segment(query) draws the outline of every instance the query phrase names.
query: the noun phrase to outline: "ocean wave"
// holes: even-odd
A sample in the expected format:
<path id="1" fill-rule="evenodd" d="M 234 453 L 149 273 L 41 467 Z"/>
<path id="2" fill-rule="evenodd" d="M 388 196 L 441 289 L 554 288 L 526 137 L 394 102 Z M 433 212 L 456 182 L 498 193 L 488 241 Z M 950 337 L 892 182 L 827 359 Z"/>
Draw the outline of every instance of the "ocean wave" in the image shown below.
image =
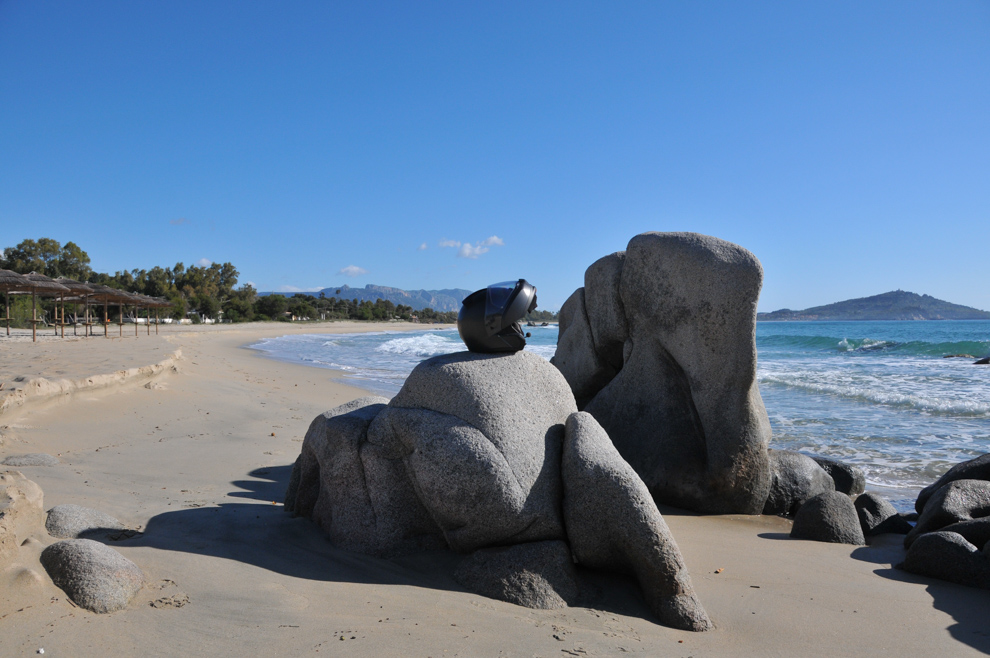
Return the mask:
<path id="1" fill-rule="evenodd" d="M 419 357 L 428 357 L 465 350 L 464 344 L 458 339 L 452 339 L 435 333 L 425 334 L 391 339 L 377 346 L 375 351 L 393 355 L 399 355 Z"/>
<path id="2" fill-rule="evenodd" d="M 984 356 L 990 353 L 990 340 L 982 341 L 949 341 L 941 342 L 880 340 L 867 337 L 855 337 L 788 335 L 757 336 L 757 348 L 790 349 L 827 352 L 850 352 L 854 353 L 879 352 L 900 355 L 940 357 L 958 354 L 967 354 L 977 356 Z"/>
<path id="3" fill-rule="evenodd" d="M 939 396 L 926 396 L 897 391 L 896 387 L 888 385 L 884 386 L 883 382 L 870 380 L 857 383 L 849 382 L 836 383 L 823 381 L 817 378 L 808 379 L 806 375 L 792 375 L 765 373 L 758 376 L 758 383 L 783 386 L 812 392 L 838 396 L 888 406 L 905 407 L 936 414 L 972 416 L 990 416 L 990 401 L 982 400 L 969 400 Z"/>

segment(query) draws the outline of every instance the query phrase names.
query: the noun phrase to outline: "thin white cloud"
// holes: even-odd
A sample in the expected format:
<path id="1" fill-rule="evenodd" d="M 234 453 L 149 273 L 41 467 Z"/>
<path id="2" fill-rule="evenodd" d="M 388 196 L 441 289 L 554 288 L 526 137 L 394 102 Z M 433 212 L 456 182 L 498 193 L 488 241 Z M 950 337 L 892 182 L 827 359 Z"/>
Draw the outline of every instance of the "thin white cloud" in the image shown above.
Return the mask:
<path id="1" fill-rule="evenodd" d="M 476 259 L 481 255 L 489 251 L 489 248 L 481 245 L 473 246 L 469 243 L 465 243 L 461 245 L 456 256 L 463 258 Z"/>
<path id="2" fill-rule="evenodd" d="M 479 243 L 479 245 L 484 246 L 504 246 L 504 241 L 500 238 L 498 236 L 492 235 Z"/>
<path id="3" fill-rule="evenodd" d="M 353 265 L 348 265 L 350 266 L 345 267 L 338 271 L 338 274 L 350 277 L 356 277 L 369 273 L 366 269 Z"/>
<path id="4" fill-rule="evenodd" d="M 428 246 L 426 242 L 423 242 L 418 248 L 419 251 L 423 251 L 428 249 Z"/>
<path id="5" fill-rule="evenodd" d="M 175 226 L 189 224 L 189 220 L 183 217 L 175 219 L 169 220 L 169 224 Z"/>
<path id="6" fill-rule="evenodd" d="M 294 293 L 317 292 L 323 289 L 319 287 L 310 287 L 302 288 L 294 286 L 288 285 L 283 285 L 276 288 L 275 292 L 290 293 Z"/>
<path id="7" fill-rule="evenodd" d="M 212 265 L 213 263 L 212 261 L 206 258 L 202 258 L 196 262 L 197 265 L 201 267 L 208 267 Z"/>
<path id="8" fill-rule="evenodd" d="M 458 248 L 461 246 L 461 242 L 459 241 L 444 239 L 439 242 L 439 247 L 447 247 Z"/>

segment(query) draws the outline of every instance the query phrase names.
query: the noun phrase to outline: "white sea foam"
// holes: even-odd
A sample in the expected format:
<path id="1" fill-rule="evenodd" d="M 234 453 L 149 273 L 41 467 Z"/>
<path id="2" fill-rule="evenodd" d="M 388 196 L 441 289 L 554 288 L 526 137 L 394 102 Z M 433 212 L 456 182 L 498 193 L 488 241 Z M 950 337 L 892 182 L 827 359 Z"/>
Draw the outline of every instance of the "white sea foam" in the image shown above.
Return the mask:
<path id="1" fill-rule="evenodd" d="M 464 349 L 464 344 L 459 340 L 453 340 L 443 335 L 436 333 L 429 333 L 420 335 L 406 336 L 389 340 L 377 346 L 375 350 L 382 353 L 420 357 L 428 357 L 456 352 Z"/>

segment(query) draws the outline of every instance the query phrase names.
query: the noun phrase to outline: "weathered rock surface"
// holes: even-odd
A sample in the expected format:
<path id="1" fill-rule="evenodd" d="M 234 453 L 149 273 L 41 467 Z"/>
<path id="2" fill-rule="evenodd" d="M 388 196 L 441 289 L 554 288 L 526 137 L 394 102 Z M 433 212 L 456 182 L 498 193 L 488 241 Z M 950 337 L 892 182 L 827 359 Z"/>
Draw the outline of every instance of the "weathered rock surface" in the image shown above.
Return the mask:
<path id="1" fill-rule="evenodd" d="M 901 568 L 908 572 L 990 590 L 990 560 L 985 550 L 981 552 L 962 536 L 954 532 L 937 531 L 920 535 L 910 547 Z"/>
<path id="2" fill-rule="evenodd" d="M 56 543 L 46 548 L 41 555 L 41 562 L 54 583 L 65 592 L 79 606 L 98 613 L 106 613 L 123 609 L 144 584 L 144 576 L 140 569 L 132 562 L 113 549 L 101 543 L 86 539 L 71 539 Z"/>
<path id="3" fill-rule="evenodd" d="M 907 534 L 912 528 L 911 524 L 901 516 L 889 501 L 875 492 L 865 492 L 857 497 L 854 503 L 864 535 L 868 537 L 874 535 L 886 533 Z"/>
<path id="4" fill-rule="evenodd" d="M 466 553 L 490 545 L 562 539 L 565 535 L 560 514 L 560 451 L 567 415 L 577 410 L 572 393 L 560 373 L 539 356 L 525 351 L 510 354 L 490 355 L 465 352 L 434 357 L 417 365 L 400 391 L 369 426 L 368 442 L 379 447 L 387 457 L 402 459 L 413 488 L 451 548 Z"/>
<path id="5" fill-rule="evenodd" d="M 45 528 L 52 537 L 63 539 L 68 538 L 77 538 L 83 535 L 122 530 L 126 527 L 117 519 L 101 511 L 72 504 L 65 504 L 56 506 L 49 510 L 45 524 Z"/>
<path id="6" fill-rule="evenodd" d="M 959 463 L 953 467 L 934 483 L 921 491 L 916 501 L 916 511 L 920 514 L 929 498 L 937 491 L 950 482 L 963 479 L 976 480 L 990 480 L 990 452 L 970 460 Z"/>
<path id="7" fill-rule="evenodd" d="M 797 511 L 807 500 L 823 493 L 836 490 L 833 478 L 813 458 L 794 451 L 772 449 L 768 451 L 771 477 L 770 491 L 763 509 L 763 514 L 772 515 L 781 515 L 793 517 Z"/>
<path id="8" fill-rule="evenodd" d="M 22 455 L 13 455 L 6 458 L 2 463 L 4 466 L 23 467 L 37 466 L 46 467 L 57 466 L 60 462 L 57 457 L 43 453 L 31 453 Z"/>
<path id="9" fill-rule="evenodd" d="M 854 498 L 865 491 L 865 475 L 862 470 L 852 465 L 833 459 L 822 457 L 813 457 L 815 462 L 830 475 L 834 482 L 834 489 Z"/>
<path id="10" fill-rule="evenodd" d="M 771 478 L 767 454 L 770 426 L 755 380 L 755 327 L 756 307 L 763 271 L 755 256 L 738 246 L 715 238 L 691 233 L 645 233 L 631 239 L 627 251 L 604 257 L 587 269 L 584 288 L 575 293 L 562 308 L 558 347 L 553 362 L 567 379 L 581 408 L 594 416 L 608 433 L 622 457 L 635 469 L 657 501 L 703 512 L 760 514 L 767 499 Z"/>
<path id="11" fill-rule="evenodd" d="M 958 479 L 949 482 L 934 492 L 925 503 L 915 526 L 905 538 L 905 546 L 909 547 L 920 535 L 941 529 L 950 524 L 990 515 L 990 480 Z"/>
<path id="12" fill-rule="evenodd" d="M 565 538 L 560 515 L 560 449 L 565 418 L 576 409 L 572 393 L 560 373 L 541 358 L 529 352 L 491 356 L 464 352 L 430 358 L 416 367 L 395 399 L 363 398 L 323 414 L 311 426 L 292 474 L 286 498 L 287 511 L 316 519 L 339 547 L 383 556 L 445 545 L 462 553 L 489 546 Z"/>
<path id="13" fill-rule="evenodd" d="M 536 609 L 554 609 L 566 607 L 567 603 L 576 599 L 578 592 L 576 573 L 570 551 L 565 541 L 553 541 L 533 542 L 478 550 L 463 560 L 458 566 L 454 574 L 456 581 L 469 590 L 481 595 Z"/>
<path id="14" fill-rule="evenodd" d="M 853 501 L 847 495 L 840 492 L 830 491 L 811 498 L 800 507 L 795 516 L 790 537 L 824 542 L 865 545 L 865 539 Z"/>
<path id="15" fill-rule="evenodd" d="M 0 474 L 0 570 L 15 559 L 21 543 L 42 528 L 44 521 L 43 492 L 39 486 L 18 471 L 7 471 Z"/>
<path id="16" fill-rule="evenodd" d="M 970 543 L 979 549 L 986 549 L 990 542 L 990 517 L 983 517 L 975 519 L 951 524 L 943 527 L 941 531 L 957 533 L 962 536 Z"/>
<path id="17" fill-rule="evenodd" d="M 595 568 L 634 573 L 648 603 L 663 624 L 684 630 L 702 631 L 714 628 L 695 593 L 686 567 L 676 544 L 646 487 L 636 473 L 621 457 L 605 432 L 589 413 L 574 413 L 567 418 L 562 465 L 564 487 L 563 510 L 571 550 L 579 563 Z"/>
<path id="18" fill-rule="evenodd" d="M 398 554 L 442 545 L 438 532 L 409 482 L 401 459 L 384 457 L 378 448 L 367 443 L 367 428 L 389 401 L 385 397 L 368 396 L 343 404 L 316 417 L 308 429 L 301 452 L 293 468 L 285 499 L 286 511 L 311 518 L 327 532 L 332 542 L 342 548 L 375 555 Z"/>

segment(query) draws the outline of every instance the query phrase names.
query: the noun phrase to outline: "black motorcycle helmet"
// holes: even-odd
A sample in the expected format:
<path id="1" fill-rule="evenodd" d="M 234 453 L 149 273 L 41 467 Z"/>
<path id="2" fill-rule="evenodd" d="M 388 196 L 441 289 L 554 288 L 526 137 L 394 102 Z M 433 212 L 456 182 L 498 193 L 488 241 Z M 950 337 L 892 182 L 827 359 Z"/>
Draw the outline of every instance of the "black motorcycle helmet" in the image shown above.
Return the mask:
<path id="1" fill-rule="evenodd" d="M 458 316 L 457 325 L 460 336 L 470 351 L 485 353 L 515 352 L 523 349 L 526 343 L 519 321 L 537 307 L 536 288 L 523 279 L 495 284 L 475 292 L 464 299 Z"/>

